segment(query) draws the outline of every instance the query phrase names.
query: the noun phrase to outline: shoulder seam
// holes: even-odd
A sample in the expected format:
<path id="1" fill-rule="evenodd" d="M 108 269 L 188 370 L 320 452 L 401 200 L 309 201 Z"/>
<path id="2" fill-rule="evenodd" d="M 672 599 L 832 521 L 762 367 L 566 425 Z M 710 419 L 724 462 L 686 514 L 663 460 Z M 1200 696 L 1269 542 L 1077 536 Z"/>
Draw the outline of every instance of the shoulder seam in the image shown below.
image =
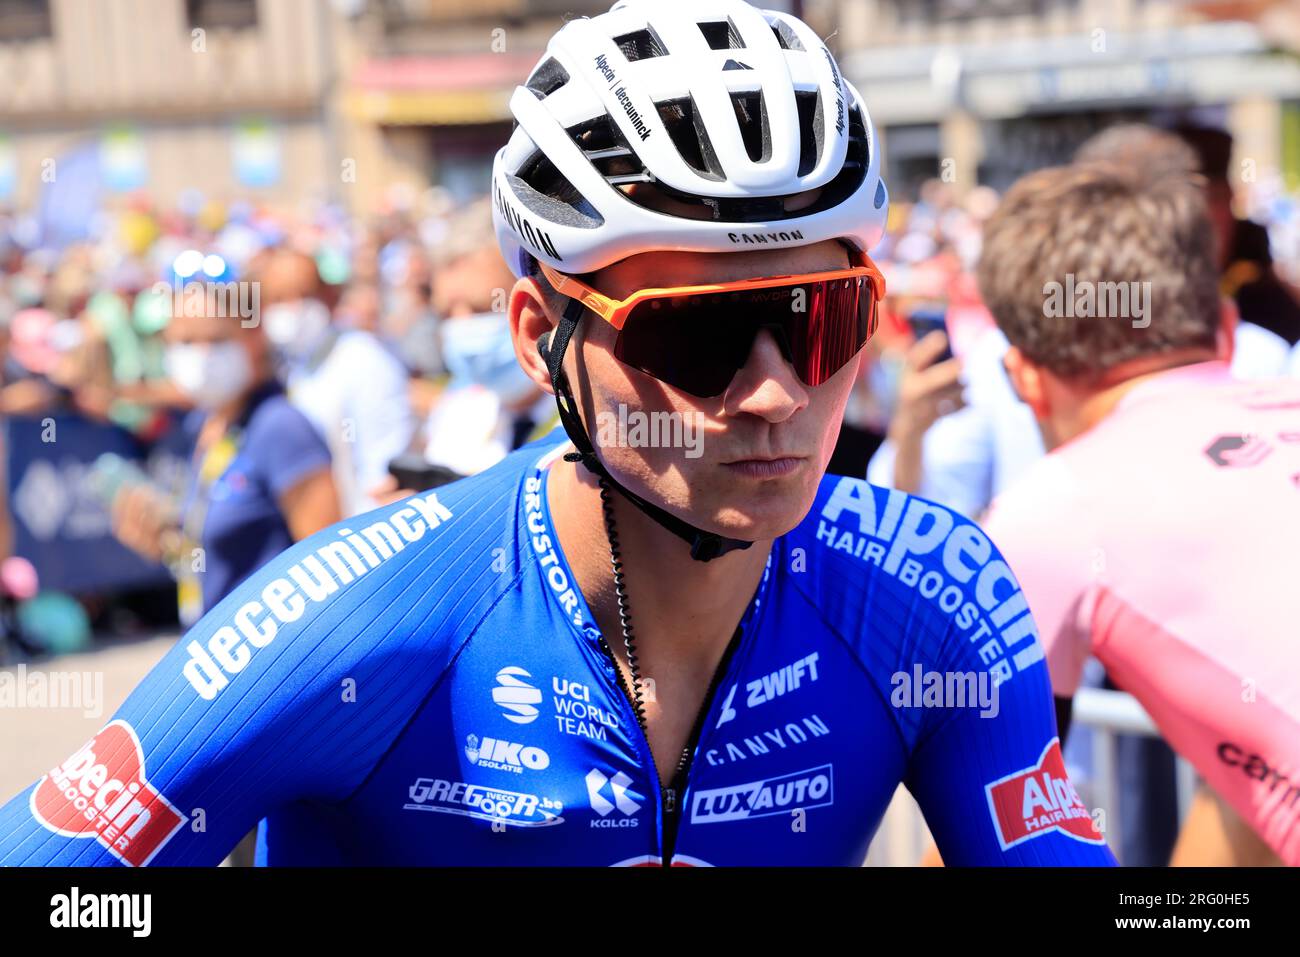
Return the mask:
<path id="1" fill-rule="evenodd" d="M 823 613 L 823 609 L 802 587 L 799 581 L 792 579 L 792 587 L 813 610 L 826 629 L 840 642 L 863 673 L 869 685 L 879 697 L 880 693 L 872 677 L 872 673 L 851 641 L 849 641 L 839 628 L 831 624 Z M 910 756 L 912 748 L 908 744 L 907 739 L 888 700 L 882 700 L 891 717 L 891 725 L 898 736 L 903 752 Z"/>
<path id="2" fill-rule="evenodd" d="M 525 572 L 525 567 L 522 563 L 519 571 L 483 613 L 457 649 L 450 657 L 446 665 L 428 691 L 411 710 L 407 718 L 396 731 L 388 745 L 375 760 L 359 784 L 350 792 L 335 803 L 340 806 L 347 804 L 366 786 L 418 714 L 439 689 L 459 658 L 503 599 L 514 590 Z"/>

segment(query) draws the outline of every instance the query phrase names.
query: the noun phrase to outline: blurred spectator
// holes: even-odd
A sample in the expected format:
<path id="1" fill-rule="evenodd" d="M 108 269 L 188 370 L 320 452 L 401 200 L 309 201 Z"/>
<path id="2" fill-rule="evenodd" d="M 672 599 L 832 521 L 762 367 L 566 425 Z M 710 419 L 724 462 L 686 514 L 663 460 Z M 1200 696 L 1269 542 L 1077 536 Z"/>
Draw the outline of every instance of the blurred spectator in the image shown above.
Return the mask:
<path id="1" fill-rule="evenodd" d="M 181 606 L 186 620 L 212 607 L 246 577 L 293 543 L 340 519 L 340 506 L 330 467 L 330 452 L 307 419 L 288 401 L 275 377 L 269 346 L 260 326 L 244 327 L 237 317 L 185 314 L 185 309 L 172 316 L 165 331 L 167 374 L 196 407 L 182 425 L 193 449 L 193 475 L 186 499 L 178 505 L 147 484 L 127 485 L 113 502 L 114 529 L 121 542 L 154 561 L 168 559 L 180 577 Z"/>
<path id="2" fill-rule="evenodd" d="M 1001 332 L 976 319 L 962 328 L 949 304 L 949 330 L 958 358 L 932 364 L 943 347 L 936 341 L 917 344 L 907 355 L 899 381 L 896 411 L 890 421 L 888 437 L 870 463 L 866 477 L 874 483 L 916 493 L 946 504 L 974 519 L 1044 452 L 1042 442 L 1028 410 L 1015 398 L 1001 366 L 1007 343 Z M 1181 136 L 1141 124 L 1123 124 L 1104 130 L 1084 143 L 1076 154 L 1076 162 L 1111 162 L 1138 170 L 1153 183 L 1170 176 L 1193 177 L 1203 161 Z M 1282 338 L 1254 323 L 1239 321 L 1230 303 L 1225 303 L 1222 354 L 1232 357 L 1232 372 L 1243 379 L 1282 375 L 1289 348 Z M 905 291 L 915 284 L 915 266 L 903 275 Z M 958 402 L 954 386 L 959 371 L 965 398 Z M 947 289 L 959 290 L 961 281 L 955 277 L 946 281 Z M 1218 237 L 1226 228 L 1221 211 L 1216 219 Z M 967 314 L 983 308 L 968 303 Z M 1213 207 L 1215 190 L 1206 190 Z M 984 198 L 978 201 L 986 218 Z"/>
<path id="3" fill-rule="evenodd" d="M 329 446 L 344 515 L 354 515 L 377 505 L 371 491 L 387 483 L 389 462 L 407 450 L 416 428 L 408 393 L 408 375 L 401 362 L 367 331 L 338 328 L 325 301 L 327 294 L 312 256 L 282 248 L 266 255 L 249 278 L 260 284 L 262 319 L 267 335 L 282 362 L 291 399 L 315 425 Z"/>
<path id="4" fill-rule="evenodd" d="M 521 443 L 541 424 L 549 421 L 554 413 L 553 401 L 529 380 L 515 358 L 504 299 L 515 279 L 501 256 L 491 228 L 491 218 L 486 203 L 477 203 L 465 210 L 441 251 L 433 291 L 434 308 L 440 317 L 438 329 L 442 362 L 450 375 L 445 388 L 433 406 L 425 427 L 425 459 L 464 474 L 472 474 L 493 465 Z"/>
<path id="5" fill-rule="evenodd" d="M 1285 342 L 1288 350 L 1295 349 L 1300 340 L 1300 300 L 1296 291 L 1279 278 L 1274 269 L 1268 233 L 1260 224 L 1237 216 L 1233 208 L 1234 193 L 1229 174 L 1233 142 L 1232 136 L 1224 131 L 1196 126 L 1182 126 L 1177 131 L 1195 150 L 1200 171 L 1207 181 L 1206 189 L 1211 219 L 1215 228 L 1217 260 L 1223 293 L 1234 301 L 1242 321 L 1273 333 Z M 1280 375 L 1289 356 L 1267 372 Z"/>

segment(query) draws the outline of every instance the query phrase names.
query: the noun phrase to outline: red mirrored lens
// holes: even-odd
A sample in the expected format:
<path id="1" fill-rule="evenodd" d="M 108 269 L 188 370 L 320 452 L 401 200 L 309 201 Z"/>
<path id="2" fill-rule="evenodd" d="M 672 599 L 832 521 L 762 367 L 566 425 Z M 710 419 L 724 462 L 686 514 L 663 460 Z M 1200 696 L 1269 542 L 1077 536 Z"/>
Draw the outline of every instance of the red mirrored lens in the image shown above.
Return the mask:
<path id="1" fill-rule="evenodd" d="M 802 381 L 809 386 L 820 385 L 852 359 L 873 333 L 876 316 L 875 290 L 868 276 L 851 277 L 747 290 L 660 297 L 640 302 L 628 316 L 615 347 L 615 356 L 621 361 L 699 398 L 720 395 L 748 358 L 759 330 L 770 329 Z"/>

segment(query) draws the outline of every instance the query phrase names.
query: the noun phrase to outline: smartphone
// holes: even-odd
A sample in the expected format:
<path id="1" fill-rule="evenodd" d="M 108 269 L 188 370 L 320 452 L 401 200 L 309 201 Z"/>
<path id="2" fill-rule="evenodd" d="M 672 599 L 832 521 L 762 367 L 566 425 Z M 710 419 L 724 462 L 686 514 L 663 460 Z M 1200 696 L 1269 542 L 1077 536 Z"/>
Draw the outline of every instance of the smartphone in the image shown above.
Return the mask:
<path id="1" fill-rule="evenodd" d="M 940 331 L 947 335 L 946 320 L 946 309 L 940 306 L 915 308 L 908 316 L 908 321 L 917 342 L 932 331 Z M 936 364 L 953 358 L 950 341 L 945 347 L 942 353 L 934 360 Z"/>
<path id="2" fill-rule="evenodd" d="M 389 462 L 388 472 L 395 477 L 401 488 L 418 492 L 437 488 L 465 477 L 451 469 L 430 463 L 417 453 L 405 453 Z"/>

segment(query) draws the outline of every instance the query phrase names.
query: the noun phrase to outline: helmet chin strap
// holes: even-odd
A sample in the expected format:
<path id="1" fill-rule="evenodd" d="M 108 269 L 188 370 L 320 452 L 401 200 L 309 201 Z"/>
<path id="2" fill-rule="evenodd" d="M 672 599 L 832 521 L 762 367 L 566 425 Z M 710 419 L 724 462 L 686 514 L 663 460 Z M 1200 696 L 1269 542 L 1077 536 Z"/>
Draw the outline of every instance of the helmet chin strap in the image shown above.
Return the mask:
<path id="1" fill-rule="evenodd" d="M 582 464 L 591 472 L 601 477 L 630 502 L 658 524 L 690 544 L 691 559 L 706 562 L 734 550 L 750 548 L 753 542 L 728 538 L 697 528 L 633 493 L 615 480 L 597 457 L 562 368 L 563 359 L 571 339 L 583 316 L 584 308 L 580 300 L 570 299 L 558 324 L 553 343 L 547 347 L 547 333 L 538 339 L 539 351 L 547 363 L 562 425 L 577 451 L 566 453 L 564 460 Z"/>

